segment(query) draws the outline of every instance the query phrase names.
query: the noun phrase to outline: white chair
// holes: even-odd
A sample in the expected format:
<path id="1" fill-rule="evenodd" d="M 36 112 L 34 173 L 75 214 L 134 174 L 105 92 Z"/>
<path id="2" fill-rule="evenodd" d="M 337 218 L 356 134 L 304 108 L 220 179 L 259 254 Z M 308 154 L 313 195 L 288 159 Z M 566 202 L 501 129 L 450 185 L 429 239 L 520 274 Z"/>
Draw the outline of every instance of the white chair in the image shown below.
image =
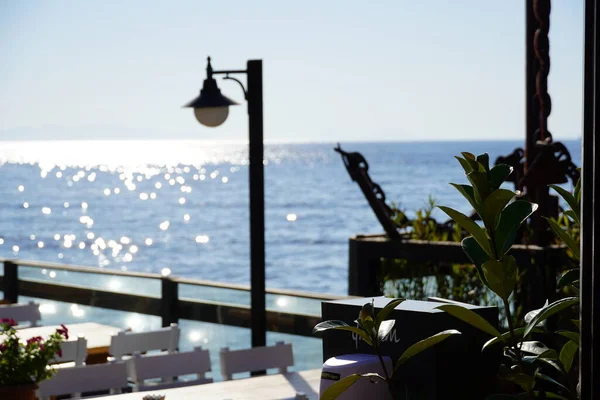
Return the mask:
<path id="1" fill-rule="evenodd" d="M 132 355 L 137 352 L 143 353 L 154 350 L 165 351 L 168 353 L 173 353 L 177 351 L 180 334 L 180 328 L 175 324 L 171 324 L 170 326 L 153 331 L 145 332 L 138 332 L 122 331 L 117 334 L 112 336 L 109 350 L 109 354 L 117 360 L 122 360 L 128 358 L 127 356 Z"/>
<path id="2" fill-rule="evenodd" d="M 39 304 L 32 302 L 25 304 L 16 304 L 0 305 L 0 319 L 11 318 L 16 321 L 19 325 L 23 322 L 29 322 L 32 327 L 38 326 L 38 321 L 42 320 L 41 319 L 41 314 L 39 310 Z"/>
<path id="3" fill-rule="evenodd" d="M 277 368 L 281 374 L 287 372 L 287 367 L 294 366 L 294 361 L 292 349 L 292 345 L 281 342 L 277 342 L 275 346 L 257 347 L 249 349 L 230 351 L 228 347 L 222 348 L 220 352 L 220 361 L 221 373 L 224 380 L 231 380 L 234 373 L 251 372 Z"/>
<path id="4" fill-rule="evenodd" d="M 65 367 L 80 366 L 84 365 L 87 357 L 87 341 L 85 337 L 78 337 L 76 341 L 71 340 L 61 343 L 61 356 L 57 355 L 49 362 L 52 364 L 61 364 L 57 367 Z"/>
<path id="5" fill-rule="evenodd" d="M 128 386 L 126 365 L 122 362 L 114 362 L 116 363 L 99 364 L 58 369 L 56 374 L 50 379 L 40 383 L 37 395 L 40 400 L 49 400 L 51 396 L 71 395 L 71 398 L 77 399 L 81 398 L 81 393 L 86 393 L 104 391 L 108 391 L 112 394 L 121 393 L 122 389 Z"/>
<path id="6" fill-rule="evenodd" d="M 134 382 L 133 392 L 141 391 L 162 389 L 210 383 L 214 380 L 206 377 L 206 373 L 211 371 L 211 364 L 208 350 L 204 350 L 200 347 L 195 347 L 193 351 L 168 354 L 162 354 L 142 356 L 140 353 L 135 353 L 133 357 L 127 361 L 129 374 L 129 378 Z M 185 375 L 191 375 L 196 374 L 196 379 L 174 381 L 173 378 Z M 159 378 L 162 380 L 158 382 L 145 382 L 148 380 Z"/>

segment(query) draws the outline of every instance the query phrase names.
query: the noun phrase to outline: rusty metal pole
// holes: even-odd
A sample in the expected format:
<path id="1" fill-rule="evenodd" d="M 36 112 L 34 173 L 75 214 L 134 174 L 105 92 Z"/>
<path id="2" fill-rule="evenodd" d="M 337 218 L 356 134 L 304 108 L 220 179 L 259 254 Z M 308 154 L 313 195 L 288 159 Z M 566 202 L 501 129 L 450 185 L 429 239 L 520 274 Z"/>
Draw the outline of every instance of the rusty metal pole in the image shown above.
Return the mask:
<path id="1" fill-rule="evenodd" d="M 523 173 L 525 174 L 530 163 L 535 157 L 535 132 L 539 127 L 539 119 L 537 118 L 535 93 L 536 93 L 535 77 L 537 68 L 537 61 L 534 52 L 533 46 L 534 38 L 538 25 L 534 13 L 532 0 L 525 0 L 525 12 L 526 16 L 525 27 L 525 160 Z"/>

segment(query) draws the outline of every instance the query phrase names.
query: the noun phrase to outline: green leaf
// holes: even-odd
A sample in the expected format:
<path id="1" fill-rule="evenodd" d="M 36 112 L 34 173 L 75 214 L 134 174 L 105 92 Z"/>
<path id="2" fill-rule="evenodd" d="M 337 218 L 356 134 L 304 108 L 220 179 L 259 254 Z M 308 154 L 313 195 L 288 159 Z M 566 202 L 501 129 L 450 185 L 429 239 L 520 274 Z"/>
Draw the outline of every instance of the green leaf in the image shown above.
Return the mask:
<path id="1" fill-rule="evenodd" d="M 363 330 L 359 328 L 351 326 L 342 321 L 336 320 L 328 320 L 330 321 L 325 321 L 318 324 L 313 328 L 313 334 L 319 333 L 330 330 L 334 330 L 349 331 L 358 334 L 368 345 L 372 346 L 373 344 L 368 334 Z"/>
<path id="2" fill-rule="evenodd" d="M 578 344 L 580 343 L 580 335 L 579 333 L 565 330 L 560 330 L 556 332 L 558 334 L 565 337 L 570 340 L 573 341 Z"/>
<path id="3" fill-rule="evenodd" d="M 570 320 L 579 328 L 577 329 L 581 330 L 581 322 L 582 321 L 578 320 L 574 319 L 576 320 Z"/>
<path id="4" fill-rule="evenodd" d="M 535 384 L 535 379 L 531 376 L 521 372 L 515 372 L 509 371 L 502 375 L 501 374 L 501 378 L 514 383 L 518 385 L 526 391 L 530 391 L 534 388 Z"/>
<path id="5" fill-rule="evenodd" d="M 572 210 L 568 210 L 564 211 L 564 213 L 566 216 L 570 217 L 572 221 L 576 222 L 577 224 L 581 223 L 579 221 L 579 216 Z"/>
<path id="6" fill-rule="evenodd" d="M 552 383 L 557 386 L 561 389 L 569 393 L 571 393 L 571 391 L 563 385 L 554 379 L 547 375 L 542 373 L 537 370 L 535 374 L 535 376 L 541 378 L 541 379 L 546 381 Z"/>
<path id="7" fill-rule="evenodd" d="M 511 239 L 524 221 L 538 208 L 538 204 L 526 202 L 528 201 L 517 200 L 505 207 L 501 213 L 496 227 L 495 238 L 495 246 L 496 250 L 499 254 L 503 254 L 507 252 L 513 244 Z"/>
<path id="8" fill-rule="evenodd" d="M 561 288 L 565 286 L 573 284 L 579 281 L 580 277 L 580 271 L 577 267 L 577 269 L 573 269 L 565 272 L 560 278 L 557 284 L 557 288 Z"/>
<path id="9" fill-rule="evenodd" d="M 505 285 L 506 278 L 504 269 L 502 263 L 496 260 L 489 260 L 482 265 L 482 269 L 488 283 L 488 287 L 495 293 L 503 299 L 508 299 L 513 288 L 508 289 Z"/>
<path id="10" fill-rule="evenodd" d="M 448 207 L 442 206 L 438 207 L 443 211 L 459 225 L 464 229 L 471 234 L 484 251 L 491 257 L 494 257 L 490 246 L 490 242 L 483 228 L 478 225 L 468 217 L 460 212 Z"/>
<path id="11" fill-rule="evenodd" d="M 394 299 L 392 300 L 376 314 L 375 325 L 378 326 L 382 323 L 397 306 L 406 300 L 407 299 L 399 298 L 398 299 Z"/>
<path id="12" fill-rule="evenodd" d="M 494 230 L 499 217 L 500 213 L 510 201 L 514 198 L 516 194 L 510 190 L 502 189 L 496 189 L 488 195 L 483 204 L 482 215 L 481 216 L 488 230 Z"/>
<path id="13" fill-rule="evenodd" d="M 476 313 L 464 307 L 452 304 L 445 304 L 435 307 L 438 309 L 442 310 L 463 321 L 474 327 L 483 331 L 495 337 L 499 337 L 502 336 L 499 331 L 486 320 L 482 317 Z"/>
<path id="14" fill-rule="evenodd" d="M 581 185 L 581 178 L 579 178 L 576 184 L 573 195 L 574 195 L 575 199 L 577 204 L 580 204 Z"/>
<path id="15" fill-rule="evenodd" d="M 463 239 L 461 243 L 463 250 L 474 264 L 478 272 L 480 278 L 483 284 L 487 287 L 490 287 L 481 268 L 482 264 L 489 260 L 490 256 L 486 253 L 472 236 L 470 236 Z"/>
<path id="16" fill-rule="evenodd" d="M 554 360 L 558 360 L 559 358 L 559 354 L 553 349 L 547 349 L 547 350 L 537 356 L 537 358 L 542 359 Z"/>
<path id="17" fill-rule="evenodd" d="M 481 164 L 486 172 L 489 172 L 489 155 L 486 153 L 477 156 L 476 161 Z"/>
<path id="18" fill-rule="evenodd" d="M 395 324 L 396 320 L 385 320 L 387 321 L 382 321 L 379 327 L 378 334 L 378 341 L 380 341 L 384 339 L 389 333 Z"/>
<path id="19" fill-rule="evenodd" d="M 552 392 L 550 392 L 544 391 L 543 393 L 546 397 L 546 398 L 550 399 L 565 400 L 569 400 L 569 399 L 565 397 Z M 537 398 L 542 398 L 541 395 L 541 393 L 537 391 L 534 391 L 533 393 L 536 399 Z"/>
<path id="20" fill-rule="evenodd" d="M 420 341 L 412 345 L 405 350 L 398 360 L 394 369 L 394 373 L 398 367 L 404 363 L 409 359 L 418 354 L 429 348 L 453 335 L 457 335 L 461 334 L 459 331 L 451 329 L 452 330 L 446 330 L 438 333 Z"/>
<path id="21" fill-rule="evenodd" d="M 574 211 L 577 216 L 579 215 L 579 202 L 577 202 L 574 196 L 569 192 L 563 188 L 557 185 L 550 185 L 548 186 L 555 190 L 565 201 L 566 201 L 570 208 Z M 575 222 L 579 223 L 579 216 Z"/>
<path id="22" fill-rule="evenodd" d="M 562 348 L 560 354 L 560 360 L 563 365 L 566 372 L 569 372 L 572 366 L 573 360 L 579 348 L 578 342 L 576 342 L 569 340 Z"/>
<path id="23" fill-rule="evenodd" d="M 364 319 L 360 319 L 360 318 L 356 321 L 371 338 L 371 340 L 372 344 L 377 336 L 377 330 L 375 327 L 375 323 L 372 317 L 369 316 Z"/>
<path id="24" fill-rule="evenodd" d="M 456 156 L 454 157 L 458 160 L 466 174 L 467 174 L 472 171 L 472 168 L 470 164 L 464 159 L 460 157 Z"/>
<path id="25" fill-rule="evenodd" d="M 376 373 L 366 373 L 362 374 L 353 374 L 346 377 L 335 383 L 326 389 L 321 396 L 319 400 L 333 400 L 337 398 L 342 394 L 355 383 L 360 379 L 364 378 L 377 379 L 385 382 L 385 378 L 380 375 Z"/>
<path id="26" fill-rule="evenodd" d="M 476 160 L 476 159 L 475 155 L 469 152 L 461 152 L 461 153 L 465 158 L 467 160 Z"/>
<path id="27" fill-rule="evenodd" d="M 580 259 L 580 248 L 578 243 L 564 230 L 553 220 L 549 218 L 545 218 L 548 222 L 555 233 L 567 246 L 573 253 L 574 257 L 578 260 Z"/>
<path id="28" fill-rule="evenodd" d="M 575 297 L 570 297 L 566 298 L 560 299 L 550 304 L 545 307 L 527 324 L 524 335 L 526 337 L 537 324 L 545 320 L 549 317 L 563 310 L 579 303 L 579 299 Z"/>
<path id="29" fill-rule="evenodd" d="M 478 207 L 475 201 L 475 197 L 473 187 L 469 185 L 451 183 L 449 184 L 456 188 L 471 205 L 475 211 L 479 213 Z"/>
<path id="30" fill-rule="evenodd" d="M 548 300 L 546 300 L 545 304 L 541 308 L 532 310 L 528 312 L 527 313 L 524 318 L 525 325 L 526 324 L 527 324 L 537 315 L 546 307 L 549 305 Z M 539 324 L 539 326 L 542 326 L 542 324 Z"/>
<path id="31" fill-rule="evenodd" d="M 544 358 L 540 357 L 536 359 L 536 361 L 539 365 L 539 363 L 548 365 L 552 367 L 557 370 L 560 374 L 564 373 L 564 369 L 562 364 L 558 359 L 558 355 L 556 355 L 556 358 L 552 358 L 552 359 L 548 358 Z M 554 356 L 557 352 L 553 350 L 554 354 L 553 353 Z"/>
<path id="32" fill-rule="evenodd" d="M 543 354 L 549 350 L 549 348 L 542 343 L 538 341 L 526 341 L 520 343 L 520 350 L 523 352 L 534 354 L 534 355 L 539 356 Z"/>
<path id="33" fill-rule="evenodd" d="M 505 272 L 506 281 L 505 282 L 505 287 L 512 293 L 516 285 L 518 276 L 518 265 L 515 259 L 512 255 L 510 255 L 503 258 L 503 265 Z"/>
<path id="34" fill-rule="evenodd" d="M 482 347 L 482 351 L 491 346 L 495 344 L 500 342 L 509 343 L 511 339 L 511 333 L 512 332 L 508 331 L 504 333 L 499 337 L 495 337 L 487 341 Z M 523 334 L 526 328 L 523 327 L 514 329 L 514 335 L 517 340 L 523 337 Z M 541 330 L 536 328 L 533 332 L 542 332 Z"/>
<path id="35" fill-rule="evenodd" d="M 488 179 L 487 172 L 483 171 L 478 171 L 474 170 L 467 174 L 467 178 L 472 185 L 474 190 L 475 203 L 482 206 L 484 201 L 490 193 L 490 188 Z"/>
<path id="36" fill-rule="evenodd" d="M 495 260 L 490 260 L 483 264 L 482 268 L 490 289 L 504 300 L 508 300 L 516 284 L 518 267 L 513 256 L 506 256 L 502 262 Z"/>
<path id="37" fill-rule="evenodd" d="M 492 190 L 497 189 L 501 186 L 501 184 L 509 177 L 513 170 L 513 167 L 505 164 L 497 164 L 491 169 L 489 174 L 490 176 L 490 185 Z"/>
<path id="38" fill-rule="evenodd" d="M 352 374 L 340 380 L 327 388 L 321 395 L 320 400 L 333 400 L 337 398 L 342 394 L 362 377 L 360 374 Z"/>

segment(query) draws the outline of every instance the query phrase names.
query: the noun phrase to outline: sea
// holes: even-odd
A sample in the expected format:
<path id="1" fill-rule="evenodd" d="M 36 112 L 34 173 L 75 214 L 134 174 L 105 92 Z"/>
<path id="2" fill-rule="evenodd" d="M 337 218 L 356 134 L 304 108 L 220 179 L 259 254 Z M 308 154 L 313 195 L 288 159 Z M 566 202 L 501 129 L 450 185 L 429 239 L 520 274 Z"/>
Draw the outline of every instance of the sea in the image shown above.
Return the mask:
<path id="1" fill-rule="evenodd" d="M 249 208 L 247 143 L 232 142 L 99 140 L 95 141 L 0 141 L 0 257 L 88 266 L 106 270 L 153 272 L 212 281 L 249 284 Z M 383 231 L 357 184 L 351 180 L 339 155 L 333 150 L 337 143 L 279 144 L 265 144 L 266 284 L 268 288 L 281 288 L 340 295 L 347 294 L 348 239 L 358 234 L 375 234 Z M 469 206 L 449 182 L 464 183 L 466 178 L 454 156 L 466 151 L 476 154 L 488 153 L 492 161 L 524 145 L 522 141 L 431 142 L 341 142 L 341 148 L 349 152 L 360 152 L 368 160 L 370 177 L 385 191 L 387 202 L 395 205 L 411 216 L 433 198 L 436 204 L 450 206 L 468 213 Z M 161 325 L 157 318 L 98 310 L 55 302 L 45 302 L 45 318 L 56 322 L 95 318 L 121 326 L 146 328 Z M 214 349 L 224 345 L 243 347 L 249 344 L 248 329 L 213 326 L 209 329 L 204 324 L 188 331 L 184 340 L 189 347 L 199 341 Z M 293 337 L 292 341 L 302 350 L 296 359 L 301 367 L 314 367 L 320 350 L 314 339 Z M 581 144 L 579 140 L 564 141 L 575 164 L 580 165 Z M 61 279 L 60 271 L 34 270 L 26 275 L 47 279 Z M 107 289 L 130 291 L 123 281 L 106 280 Z M 89 284 L 89 276 L 72 277 L 76 283 Z M 441 212 L 434 210 L 434 217 L 445 220 Z"/>

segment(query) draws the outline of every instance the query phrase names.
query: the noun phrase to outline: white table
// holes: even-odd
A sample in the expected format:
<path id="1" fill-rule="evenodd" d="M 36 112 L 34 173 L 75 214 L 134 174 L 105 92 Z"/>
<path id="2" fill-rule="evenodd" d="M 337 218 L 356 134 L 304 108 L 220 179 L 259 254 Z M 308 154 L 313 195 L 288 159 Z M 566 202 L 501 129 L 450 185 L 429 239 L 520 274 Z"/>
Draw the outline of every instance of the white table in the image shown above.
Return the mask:
<path id="1" fill-rule="evenodd" d="M 69 340 L 75 340 L 79 336 L 85 337 L 87 341 L 88 355 L 87 363 L 92 364 L 100 362 L 106 362 L 110 345 L 111 336 L 116 334 L 121 330 L 120 328 L 91 322 L 86 323 L 65 324 L 69 332 Z M 58 329 L 60 325 L 55 326 L 43 326 L 21 329 L 17 330 L 17 336 L 21 339 L 25 340 L 36 336 L 47 337 Z"/>
<path id="2" fill-rule="evenodd" d="M 170 389 L 132 393 L 100 397 L 95 399 L 110 400 L 142 400 L 144 396 L 151 394 L 162 394 L 166 396 L 164 400 L 196 400 L 200 399 L 213 400 L 293 400 L 298 392 L 306 394 L 309 399 L 314 400 L 318 399 L 319 387 L 321 375 L 321 369 L 316 369 L 305 371 L 271 375 L 213 383 Z"/>

